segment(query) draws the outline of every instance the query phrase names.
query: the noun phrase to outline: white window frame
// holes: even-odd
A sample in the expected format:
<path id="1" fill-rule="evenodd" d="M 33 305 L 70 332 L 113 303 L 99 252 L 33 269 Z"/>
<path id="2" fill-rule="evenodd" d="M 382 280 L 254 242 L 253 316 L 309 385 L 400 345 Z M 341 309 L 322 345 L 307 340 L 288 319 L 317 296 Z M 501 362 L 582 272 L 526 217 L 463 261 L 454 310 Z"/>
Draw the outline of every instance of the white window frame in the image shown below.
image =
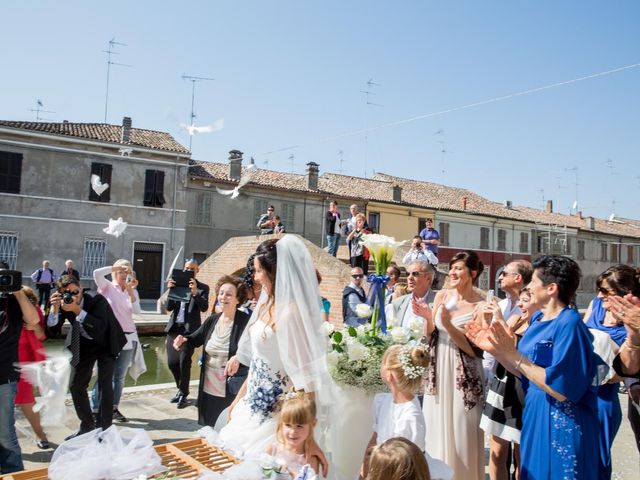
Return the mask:
<path id="1" fill-rule="evenodd" d="M 9 265 L 9 269 L 16 270 L 17 265 L 18 245 L 19 237 L 18 232 L 0 231 L 0 260 L 5 261 Z"/>
<path id="2" fill-rule="evenodd" d="M 81 275 L 82 279 L 93 278 L 93 271 L 98 268 L 104 267 L 106 264 L 106 249 L 107 243 L 105 238 L 97 237 L 85 237 L 83 244 L 83 269 Z"/>

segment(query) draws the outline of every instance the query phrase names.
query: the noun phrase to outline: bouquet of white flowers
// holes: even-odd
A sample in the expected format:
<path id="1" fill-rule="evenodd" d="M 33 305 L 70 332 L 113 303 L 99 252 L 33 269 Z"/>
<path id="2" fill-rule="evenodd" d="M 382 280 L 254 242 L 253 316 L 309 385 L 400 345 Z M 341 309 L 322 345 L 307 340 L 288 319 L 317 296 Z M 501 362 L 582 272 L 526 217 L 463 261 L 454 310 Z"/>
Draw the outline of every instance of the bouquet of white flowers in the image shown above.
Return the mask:
<path id="1" fill-rule="evenodd" d="M 338 331 L 328 323 L 325 332 L 330 338 L 329 344 L 328 363 L 333 378 L 338 384 L 356 387 L 370 394 L 386 391 L 386 387 L 379 376 L 382 357 L 386 349 L 393 344 L 407 344 L 416 343 L 422 335 L 422 326 L 418 323 L 405 328 L 400 326 L 392 319 L 386 319 L 384 309 L 385 286 L 389 279 L 386 275 L 386 271 L 397 247 L 403 243 L 382 235 L 365 235 L 361 241 L 369 250 L 375 263 L 375 273 L 368 277 L 370 288 L 367 303 L 358 305 L 355 312 L 362 318 L 371 318 L 371 323 Z"/>

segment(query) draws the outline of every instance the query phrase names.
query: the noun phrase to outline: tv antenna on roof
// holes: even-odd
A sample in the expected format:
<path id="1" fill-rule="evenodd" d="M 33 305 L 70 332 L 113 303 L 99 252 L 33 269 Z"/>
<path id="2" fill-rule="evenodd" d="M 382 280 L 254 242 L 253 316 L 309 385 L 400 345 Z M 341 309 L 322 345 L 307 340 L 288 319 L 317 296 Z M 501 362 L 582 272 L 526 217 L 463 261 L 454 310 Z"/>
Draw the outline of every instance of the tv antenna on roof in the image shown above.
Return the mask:
<path id="1" fill-rule="evenodd" d="M 340 167 L 338 171 L 339 174 L 343 174 L 345 170 L 343 168 L 344 161 L 343 154 L 343 150 L 339 150 L 338 153 Z"/>
<path id="2" fill-rule="evenodd" d="M 194 126 L 194 120 L 196 117 L 194 110 L 195 86 L 196 82 L 205 81 L 211 81 L 215 80 L 214 78 L 193 76 L 183 74 L 182 79 L 192 82 L 191 112 L 190 117 L 189 125 Z M 189 144 L 189 149 L 191 152 L 192 140 L 193 135 L 190 135 Z"/>
<path id="3" fill-rule="evenodd" d="M 574 202 L 577 206 L 578 198 L 578 193 L 579 181 L 578 172 L 579 170 L 577 166 L 573 166 L 572 168 L 565 168 L 565 172 L 573 172 L 575 177 L 574 178 L 575 193 Z"/>
<path id="4" fill-rule="evenodd" d="M 383 107 L 383 105 L 378 103 L 371 102 L 371 96 L 376 95 L 376 93 L 372 91 L 373 87 L 380 86 L 380 84 L 376 83 L 372 77 L 366 82 L 366 89 L 359 91 L 365 94 L 365 105 L 370 106 Z M 367 167 L 368 145 L 368 136 L 365 132 L 364 140 L 365 140 L 364 153 L 364 178 L 367 178 Z M 367 120 L 367 115 L 365 112 L 365 131 L 368 129 Z"/>
<path id="5" fill-rule="evenodd" d="M 110 69 L 111 65 L 114 65 L 127 67 L 131 67 L 132 65 L 114 62 L 110 59 L 112 55 L 118 55 L 119 53 L 114 51 L 114 48 L 116 45 L 121 46 L 128 46 L 127 44 L 116 42 L 114 37 L 108 42 L 109 44 L 108 50 L 103 50 L 104 53 L 107 53 L 107 68 L 106 89 L 105 102 L 104 119 L 104 123 L 107 123 L 108 103 L 109 91 L 110 73 Z"/>
<path id="6" fill-rule="evenodd" d="M 294 163 L 295 159 L 295 158 L 294 154 L 290 154 L 288 158 L 289 163 L 290 161 L 291 169 L 291 173 L 294 173 L 294 167 L 298 164 Z"/>
<path id="7" fill-rule="evenodd" d="M 40 113 L 57 113 L 53 111 L 48 111 L 43 109 L 44 107 L 43 103 L 40 99 L 36 99 L 36 108 L 34 109 L 29 109 L 29 111 L 36 112 L 36 121 L 46 120 L 48 120 L 40 117 Z"/>

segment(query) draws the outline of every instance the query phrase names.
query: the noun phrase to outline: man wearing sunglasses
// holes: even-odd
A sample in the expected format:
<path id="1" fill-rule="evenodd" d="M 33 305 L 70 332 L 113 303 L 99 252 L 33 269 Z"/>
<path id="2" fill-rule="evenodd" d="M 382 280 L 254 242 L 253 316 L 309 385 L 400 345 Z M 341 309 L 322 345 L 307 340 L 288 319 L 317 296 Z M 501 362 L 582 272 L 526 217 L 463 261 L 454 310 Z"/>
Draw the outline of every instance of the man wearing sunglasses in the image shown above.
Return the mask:
<path id="1" fill-rule="evenodd" d="M 356 327 L 369 321 L 369 318 L 363 318 L 358 316 L 356 309 L 358 305 L 366 302 L 366 295 L 362 286 L 364 282 L 364 276 L 362 268 L 358 267 L 354 267 L 351 271 L 351 281 L 347 287 L 343 290 L 342 303 L 343 317 L 345 324 Z"/>
<path id="2" fill-rule="evenodd" d="M 418 314 L 418 305 L 425 305 L 429 306 L 433 305 L 435 295 L 431 288 L 435 272 L 434 268 L 428 261 L 420 260 L 414 260 L 407 266 L 407 281 L 408 289 L 410 293 L 401 297 L 393 303 L 394 315 L 395 318 L 401 326 L 408 327 L 413 320 L 424 322 L 424 318 Z"/>
<path id="3" fill-rule="evenodd" d="M 0 473 L 9 473 L 19 471 L 24 469 L 20 448 L 15 429 L 14 403 L 20 374 L 15 367 L 18 362 L 18 344 L 24 323 L 33 326 L 37 325 L 39 321 L 37 310 L 27 297 L 18 282 L 11 287 L 4 287 L 0 293 Z M 4 280 L 10 278 L 15 274 L 20 278 L 21 273 L 9 270 L 7 263 L 0 262 L 0 276 Z"/>
<path id="4" fill-rule="evenodd" d="M 81 422 L 79 431 L 66 439 L 86 433 L 97 427 L 107 429 L 112 423 L 114 394 L 113 389 L 113 378 L 116 358 L 126 343 L 126 337 L 106 298 L 102 295 L 83 292 L 78 279 L 69 275 L 63 275 L 57 282 L 57 289 L 50 299 L 52 307 L 47 322 L 50 327 L 67 320 L 71 325 L 65 341 L 65 347 L 72 353 L 71 364 L 73 369 L 69 388 L 77 415 Z M 98 381 L 100 393 L 100 405 L 97 417 L 97 425 L 92 412 L 87 392 L 87 388 L 91 379 L 93 368 L 96 361 L 98 366 Z"/>

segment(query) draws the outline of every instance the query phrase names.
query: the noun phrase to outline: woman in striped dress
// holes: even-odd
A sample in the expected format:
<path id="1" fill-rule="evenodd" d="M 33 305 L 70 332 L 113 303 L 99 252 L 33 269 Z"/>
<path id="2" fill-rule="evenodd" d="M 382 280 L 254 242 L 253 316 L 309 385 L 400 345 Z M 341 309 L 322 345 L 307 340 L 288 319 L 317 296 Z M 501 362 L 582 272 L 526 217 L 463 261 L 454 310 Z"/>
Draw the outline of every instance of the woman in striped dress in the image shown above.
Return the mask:
<path id="1" fill-rule="evenodd" d="M 522 415 L 524 399 L 524 394 L 521 387 L 520 380 L 498 363 L 495 375 L 489 382 L 489 388 L 479 427 L 489 435 L 491 443 L 504 444 L 507 449 L 509 444 L 513 442 L 514 463 L 519 470 L 519 453 L 520 433 L 522 426 Z M 520 293 L 518 305 L 523 315 L 514 316 L 506 321 L 519 339 L 527 329 L 529 320 L 537 308 L 530 303 L 530 293 L 525 287 Z M 490 476 L 492 480 L 506 480 L 510 478 L 508 470 L 510 463 L 509 461 L 503 465 L 498 465 L 499 462 L 490 462 L 491 467 Z M 495 318 L 502 319 L 502 313 L 498 306 L 492 310 Z M 492 453 L 497 449 L 491 448 Z"/>

